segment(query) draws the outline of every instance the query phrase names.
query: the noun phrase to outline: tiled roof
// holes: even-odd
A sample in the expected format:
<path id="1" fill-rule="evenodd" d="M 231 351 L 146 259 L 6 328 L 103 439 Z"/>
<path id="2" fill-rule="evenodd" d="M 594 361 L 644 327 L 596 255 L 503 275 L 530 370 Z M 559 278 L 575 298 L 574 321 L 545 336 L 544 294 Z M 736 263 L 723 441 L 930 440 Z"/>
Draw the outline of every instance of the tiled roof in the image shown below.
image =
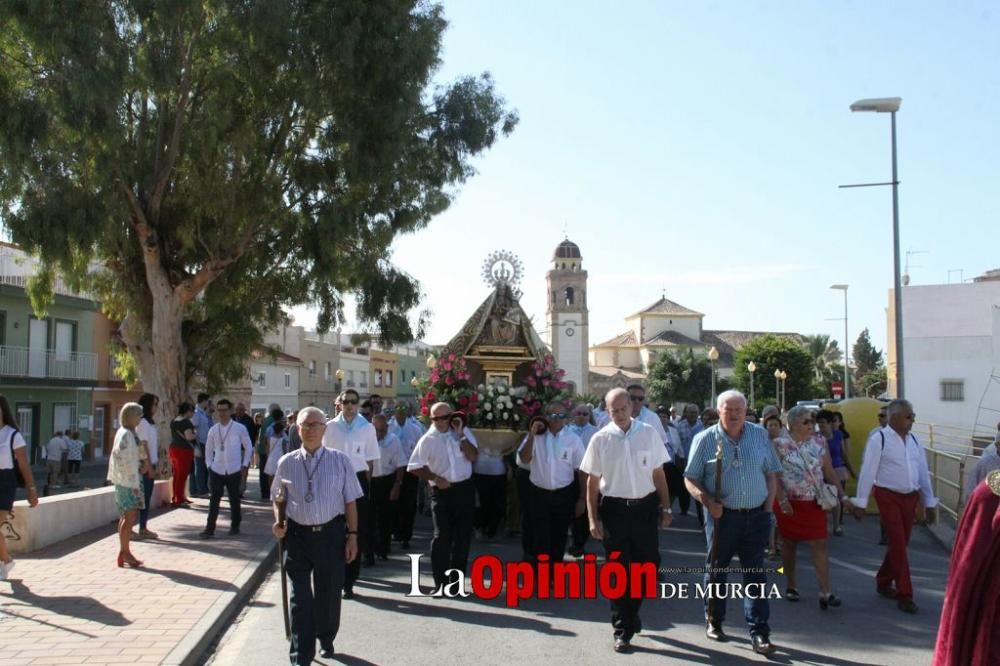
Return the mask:
<path id="1" fill-rule="evenodd" d="M 627 317 L 630 318 L 644 314 L 674 315 L 703 316 L 703 314 L 690 309 L 675 302 L 669 300 L 662 296 L 660 299 L 646 308 Z"/>
<path id="2" fill-rule="evenodd" d="M 589 368 L 590 372 L 596 374 L 601 375 L 606 377 L 610 377 L 620 373 L 624 376 L 631 379 L 641 379 L 646 376 L 642 373 L 613 366 L 597 366 L 591 365 Z"/>
<path id="3" fill-rule="evenodd" d="M 687 347 L 694 346 L 701 346 L 703 343 L 684 335 L 678 331 L 668 330 L 660 333 L 653 337 L 646 340 L 643 344 L 645 345 L 661 347 L 672 347 L 683 346 Z"/>
<path id="4" fill-rule="evenodd" d="M 602 343 L 597 344 L 596 347 L 611 346 L 637 346 L 637 339 L 633 331 L 630 330 Z"/>
<path id="5" fill-rule="evenodd" d="M 280 362 L 299 364 L 303 361 L 299 358 L 274 349 L 256 349 L 251 352 L 251 358 L 255 360 L 260 360 Z"/>

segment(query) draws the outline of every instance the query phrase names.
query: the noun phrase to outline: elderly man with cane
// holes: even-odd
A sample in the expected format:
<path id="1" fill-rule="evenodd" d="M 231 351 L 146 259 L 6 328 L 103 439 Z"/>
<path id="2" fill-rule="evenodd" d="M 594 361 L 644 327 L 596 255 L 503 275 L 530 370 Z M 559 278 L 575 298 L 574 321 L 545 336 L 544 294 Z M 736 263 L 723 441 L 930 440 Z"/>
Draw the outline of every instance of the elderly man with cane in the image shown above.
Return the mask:
<path id="1" fill-rule="evenodd" d="M 691 495 L 708 510 L 705 526 L 706 540 L 710 548 L 705 583 L 727 584 L 726 570 L 735 554 L 739 556 L 744 584 L 766 584 L 763 559 L 768 543 L 774 501 L 777 489 L 777 475 L 782 469 L 765 429 L 746 421 L 746 398 L 737 391 L 727 391 L 718 396 L 717 405 L 721 420 L 697 435 L 693 441 L 685 473 L 685 482 Z M 777 648 L 770 642 L 769 607 L 767 598 L 744 598 L 744 615 L 752 640 L 753 650 L 759 654 L 771 654 Z M 726 610 L 726 599 L 713 599 L 710 594 L 706 602 L 707 638 L 718 641 L 727 640 L 722 628 Z"/>
<path id="2" fill-rule="evenodd" d="M 278 463 L 271 489 L 275 520 L 272 531 L 285 547 L 284 569 L 291 583 L 291 617 L 290 664 L 305 666 L 313 661 L 317 637 L 321 646 L 320 657 L 331 658 L 334 654 L 334 642 L 340 626 L 341 594 L 347 565 L 358 556 L 357 532 L 359 526 L 355 501 L 363 495 L 351 461 L 343 452 L 323 447 L 321 443 L 326 425 L 323 413 L 316 407 L 306 407 L 298 412 L 297 421 L 302 439 L 302 447 L 283 456 Z"/>

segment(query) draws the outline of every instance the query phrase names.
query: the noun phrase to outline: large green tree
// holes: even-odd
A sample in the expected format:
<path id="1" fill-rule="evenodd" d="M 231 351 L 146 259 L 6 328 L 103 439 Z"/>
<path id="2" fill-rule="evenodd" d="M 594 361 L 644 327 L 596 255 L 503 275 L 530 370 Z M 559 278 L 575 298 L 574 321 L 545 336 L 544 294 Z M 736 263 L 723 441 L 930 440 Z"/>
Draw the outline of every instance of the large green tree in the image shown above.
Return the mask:
<path id="1" fill-rule="evenodd" d="M 43 308 L 54 271 L 96 292 L 106 311 L 120 323 L 121 338 L 145 388 L 158 394 L 166 411 L 187 396 L 189 380 L 198 373 L 214 387 L 242 376 L 246 356 L 289 305 L 317 306 L 322 330 L 344 321 L 344 295 L 355 294 L 359 317 L 386 342 L 408 339 L 417 331 L 406 315 L 421 299 L 418 283 L 392 265 L 388 248 L 397 235 L 418 230 L 449 205 L 457 186 L 474 172 L 469 162 L 517 124 L 487 73 L 434 86 L 446 21 L 438 3 L 383 0 L 240 2 L 236 0 L 137 0 L 73 1 L 11 0 L 0 4 L 0 208 L 15 242 L 39 256 L 45 268 L 31 286 L 37 305 Z"/>
<path id="2" fill-rule="evenodd" d="M 650 405 L 669 404 L 676 402 L 694 403 L 703 408 L 711 401 L 711 363 L 703 353 L 695 354 L 691 349 L 685 351 L 661 353 L 650 368 L 647 377 L 647 388 Z M 717 379 L 716 391 L 720 392 L 728 387 L 721 379 Z"/>
<path id="3" fill-rule="evenodd" d="M 785 387 L 785 408 L 793 406 L 797 401 L 817 397 L 813 395 L 814 367 L 813 358 L 803 345 L 788 336 L 765 335 L 753 339 L 741 348 L 735 355 L 735 369 L 733 377 L 733 385 L 749 396 L 750 374 L 746 367 L 752 360 L 756 367 L 754 375 L 754 387 L 757 404 L 775 403 L 777 394 L 777 381 L 773 374 L 777 369 L 786 372 Z"/>
<path id="4" fill-rule="evenodd" d="M 815 382 L 820 384 L 828 382 L 831 378 L 835 380 L 838 376 L 834 374 L 834 368 L 838 369 L 842 374 L 843 366 L 836 363 L 842 359 L 842 353 L 836 340 L 825 334 L 803 336 L 803 343 L 812 358 L 812 362 Z"/>
<path id="5" fill-rule="evenodd" d="M 882 368 L 884 364 L 882 352 L 874 347 L 870 339 L 869 329 L 865 328 L 859 335 L 853 347 L 854 372 L 855 382 L 859 387 L 859 392 L 864 386 L 865 378 Z"/>

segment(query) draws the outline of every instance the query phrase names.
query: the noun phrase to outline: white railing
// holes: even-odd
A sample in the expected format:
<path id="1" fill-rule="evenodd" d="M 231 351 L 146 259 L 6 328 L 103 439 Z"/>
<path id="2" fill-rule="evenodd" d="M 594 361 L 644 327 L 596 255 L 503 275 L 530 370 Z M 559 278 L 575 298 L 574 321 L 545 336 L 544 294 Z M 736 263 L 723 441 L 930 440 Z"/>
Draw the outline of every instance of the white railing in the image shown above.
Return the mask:
<path id="1" fill-rule="evenodd" d="M 97 354 L 89 352 L 59 352 L 52 350 L 42 350 L 13 346 L 0 346 L 0 376 L 17 377 L 29 377 L 49 379 L 97 380 Z"/>

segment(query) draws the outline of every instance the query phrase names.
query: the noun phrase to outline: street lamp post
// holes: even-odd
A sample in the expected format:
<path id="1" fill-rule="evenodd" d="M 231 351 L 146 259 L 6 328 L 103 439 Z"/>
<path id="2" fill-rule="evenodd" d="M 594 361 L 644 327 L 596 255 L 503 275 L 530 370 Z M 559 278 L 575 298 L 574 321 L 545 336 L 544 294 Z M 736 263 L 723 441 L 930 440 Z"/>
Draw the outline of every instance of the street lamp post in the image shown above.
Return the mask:
<path id="1" fill-rule="evenodd" d="M 716 371 L 715 364 L 719 357 L 719 353 L 715 346 L 712 346 L 708 351 L 707 356 L 711 363 L 711 406 L 715 407 L 716 401 Z"/>
<path id="2" fill-rule="evenodd" d="M 896 126 L 896 116 L 901 104 L 901 97 L 858 100 L 850 106 L 852 112 L 862 112 L 890 113 L 891 121 L 891 150 L 892 180 L 888 183 L 873 183 L 841 187 L 856 187 L 892 185 L 892 191 L 894 271 L 894 340 L 896 364 L 896 397 L 901 398 L 905 395 L 904 384 L 902 301 L 901 264 L 899 234 L 898 195 L 898 184 Z"/>
<path id="3" fill-rule="evenodd" d="M 785 412 L 786 392 L 786 381 L 788 376 L 786 371 L 782 370 L 780 373 L 781 385 L 781 412 L 784 413 Z"/>
<path id="4" fill-rule="evenodd" d="M 848 302 L 847 298 L 848 284 L 833 284 L 830 288 L 834 290 L 842 290 L 844 297 L 844 359 L 843 400 L 849 398 L 850 391 L 849 386 L 849 360 L 848 351 L 849 347 L 848 328 Z"/>
<path id="5" fill-rule="evenodd" d="M 776 369 L 774 372 L 776 391 L 776 395 L 775 406 L 780 408 L 781 398 L 781 378 L 782 372 L 780 369 Z"/>
<path id="6" fill-rule="evenodd" d="M 754 392 L 754 374 L 756 370 L 756 364 L 752 361 L 750 361 L 747 366 L 747 369 L 750 375 L 750 408 L 753 409 L 755 408 Z"/>

